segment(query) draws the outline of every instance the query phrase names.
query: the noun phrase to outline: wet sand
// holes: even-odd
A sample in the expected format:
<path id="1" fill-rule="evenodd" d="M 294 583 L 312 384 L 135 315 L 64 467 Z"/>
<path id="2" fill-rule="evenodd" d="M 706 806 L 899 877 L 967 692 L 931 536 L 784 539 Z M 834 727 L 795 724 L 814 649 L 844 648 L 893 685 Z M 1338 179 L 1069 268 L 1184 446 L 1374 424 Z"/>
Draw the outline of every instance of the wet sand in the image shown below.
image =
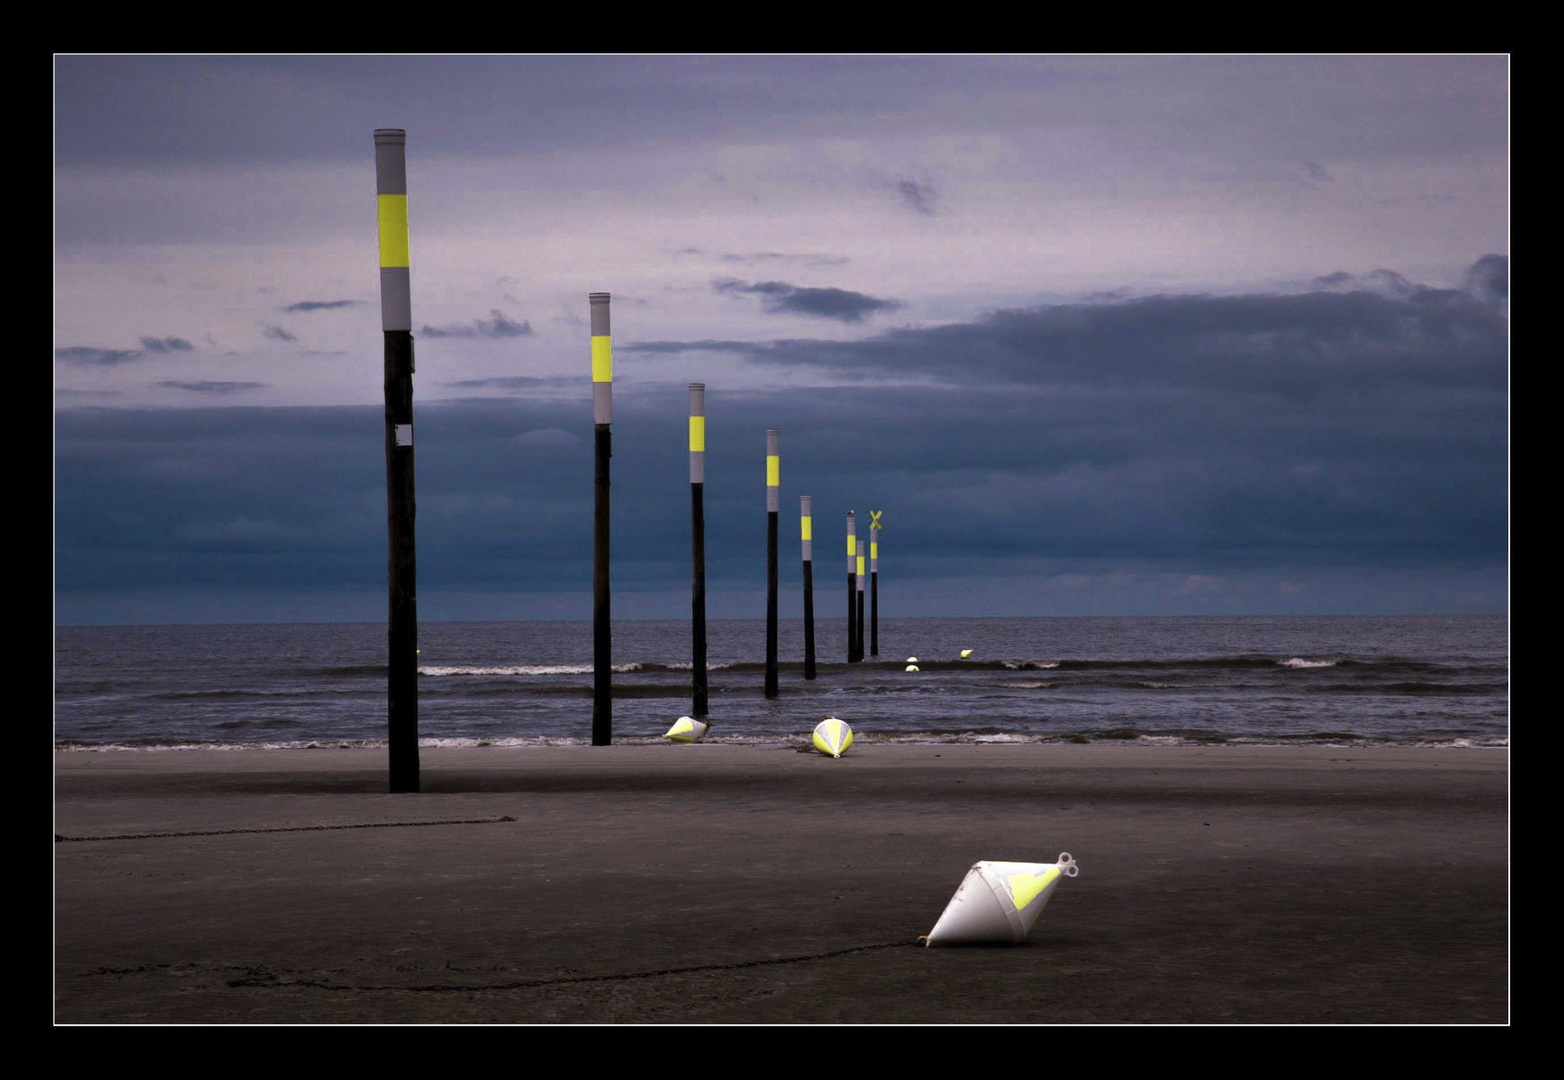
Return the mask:
<path id="1" fill-rule="evenodd" d="M 1498 750 L 1070 745 L 859 745 L 840 761 L 789 748 L 727 745 L 423 749 L 421 794 L 387 795 L 385 751 L 345 750 L 56 753 L 54 854 L 56 1023 L 1502 1024 L 1509 1022 L 1508 751 Z M 1078 859 L 1080 876 L 1062 882 L 1023 946 L 926 949 L 919 944 L 975 860 L 1052 861 L 1064 850 Z"/>

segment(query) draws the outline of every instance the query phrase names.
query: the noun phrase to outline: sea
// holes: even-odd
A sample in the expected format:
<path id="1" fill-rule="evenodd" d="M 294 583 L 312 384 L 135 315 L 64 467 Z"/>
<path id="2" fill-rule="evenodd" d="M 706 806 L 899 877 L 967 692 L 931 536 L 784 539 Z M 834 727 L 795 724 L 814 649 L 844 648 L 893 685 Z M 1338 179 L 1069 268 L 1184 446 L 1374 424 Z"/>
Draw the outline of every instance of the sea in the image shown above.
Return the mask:
<path id="1" fill-rule="evenodd" d="M 1509 747 L 1508 615 L 1493 616 L 888 618 L 878 622 L 878 654 L 848 663 L 846 619 L 817 619 L 817 677 L 804 678 L 802 619 L 780 621 L 778 696 L 765 698 L 765 621 L 719 619 L 708 624 L 709 742 L 808 745 L 813 727 L 828 714 L 849 721 L 858 743 L 1083 743 Z M 56 748 L 65 751 L 383 747 L 387 728 L 387 630 L 384 624 L 313 624 L 69 626 L 54 629 L 54 735 Z M 427 622 L 419 625 L 418 721 L 421 745 L 466 747 L 589 744 L 592 740 L 592 628 L 589 622 Z M 691 628 L 688 622 L 625 621 L 613 624 L 611 727 L 613 743 L 656 743 L 692 705 Z"/>

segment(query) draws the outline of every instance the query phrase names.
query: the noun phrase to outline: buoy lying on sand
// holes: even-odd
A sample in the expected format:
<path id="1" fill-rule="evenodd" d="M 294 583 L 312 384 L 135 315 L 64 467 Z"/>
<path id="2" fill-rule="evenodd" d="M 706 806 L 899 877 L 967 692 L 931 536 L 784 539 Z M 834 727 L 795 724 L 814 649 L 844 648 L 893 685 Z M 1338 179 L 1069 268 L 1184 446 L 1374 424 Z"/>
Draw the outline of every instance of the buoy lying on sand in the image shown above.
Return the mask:
<path id="1" fill-rule="evenodd" d="M 970 659 L 973 651 L 972 649 L 965 649 L 960 651 L 960 659 Z"/>
<path id="2" fill-rule="evenodd" d="M 688 716 L 681 716 L 664 736 L 673 742 L 684 743 L 700 742 L 704 735 L 709 729 L 709 724 L 694 719 Z"/>
<path id="3" fill-rule="evenodd" d="M 1070 853 L 1060 853 L 1056 864 L 1005 862 L 979 862 L 973 865 L 932 930 L 921 938 L 927 946 L 961 944 L 1018 943 L 1023 941 L 1062 878 L 1078 876 L 1078 867 Z"/>
<path id="4" fill-rule="evenodd" d="M 839 759 L 853 743 L 854 737 L 852 730 L 846 722 L 833 716 L 828 716 L 814 729 L 812 742 L 815 748 L 822 753 Z"/>
<path id="5" fill-rule="evenodd" d="M 920 672 L 921 669 L 916 665 L 910 664 L 905 668 L 905 671 L 911 673 Z"/>

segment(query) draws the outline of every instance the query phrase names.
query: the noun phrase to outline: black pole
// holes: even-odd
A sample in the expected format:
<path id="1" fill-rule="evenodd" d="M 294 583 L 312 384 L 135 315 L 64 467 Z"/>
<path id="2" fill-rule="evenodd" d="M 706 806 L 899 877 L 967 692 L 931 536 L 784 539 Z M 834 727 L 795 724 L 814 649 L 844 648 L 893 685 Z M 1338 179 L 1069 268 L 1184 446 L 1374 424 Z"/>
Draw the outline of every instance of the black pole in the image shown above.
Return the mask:
<path id="1" fill-rule="evenodd" d="M 865 657 L 864 647 L 864 607 L 865 599 L 863 590 L 859 588 L 857 592 L 857 626 L 858 630 L 857 653 L 858 658 L 861 662 Z"/>
<path id="2" fill-rule="evenodd" d="M 692 715 L 696 718 L 708 716 L 708 685 L 705 584 L 704 509 L 703 505 L 705 436 L 704 383 L 690 383 L 690 460 L 693 570 L 692 583 Z"/>
<path id="3" fill-rule="evenodd" d="M 812 496 L 801 496 L 801 523 L 803 560 L 804 636 L 805 657 L 804 664 L 804 676 L 806 680 L 816 679 L 816 661 L 812 583 Z"/>
<path id="4" fill-rule="evenodd" d="M 767 429 L 767 600 L 765 697 L 772 698 L 778 696 L 778 539 L 779 495 L 779 429 Z"/>
<path id="5" fill-rule="evenodd" d="M 414 455 L 413 450 L 413 345 L 411 331 L 409 249 L 405 155 L 406 132 L 402 129 L 376 129 L 374 133 L 384 356 L 384 411 L 388 506 L 388 756 L 389 790 L 394 793 L 417 793 L 420 787 L 417 700 L 417 643 Z"/>
<path id="6" fill-rule="evenodd" d="M 878 575 L 877 570 L 871 570 L 871 598 L 870 603 L 871 607 L 870 624 L 871 628 L 870 645 L 870 655 L 879 656 L 878 641 L 878 625 L 877 592 Z"/>
<path id="7" fill-rule="evenodd" d="M 611 388 L 611 355 L 608 293 L 591 293 L 591 312 L 595 464 L 594 543 L 593 659 L 594 665 L 592 742 L 594 746 L 610 745 L 612 740 L 612 683 L 610 585 L 610 479 L 612 403 Z"/>

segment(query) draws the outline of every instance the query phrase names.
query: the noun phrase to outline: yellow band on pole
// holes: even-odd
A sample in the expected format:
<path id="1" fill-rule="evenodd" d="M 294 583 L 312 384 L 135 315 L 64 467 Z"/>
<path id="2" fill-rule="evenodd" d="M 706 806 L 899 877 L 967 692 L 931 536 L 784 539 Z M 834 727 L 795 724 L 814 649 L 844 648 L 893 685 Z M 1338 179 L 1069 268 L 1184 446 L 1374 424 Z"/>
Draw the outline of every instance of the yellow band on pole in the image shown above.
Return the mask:
<path id="1" fill-rule="evenodd" d="M 768 487 L 775 487 L 779 486 L 779 456 L 775 455 L 768 455 L 766 461 L 766 482 Z"/>
<path id="2" fill-rule="evenodd" d="M 705 416 L 690 416 L 689 421 L 689 452 L 705 452 Z M 595 370 L 595 355 L 594 357 L 594 372 Z"/>
<path id="3" fill-rule="evenodd" d="M 857 575 L 861 577 L 865 575 L 865 560 L 863 554 L 857 554 Z"/>
<path id="4" fill-rule="evenodd" d="M 386 194 L 377 196 L 380 261 L 381 268 L 409 268 L 409 236 L 406 194 Z"/>
<path id="5" fill-rule="evenodd" d="M 812 541 L 812 517 L 808 516 L 801 517 L 802 540 L 807 541 Z"/>
<path id="6" fill-rule="evenodd" d="M 871 540 L 870 551 L 871 558 L 877 559 L 877 542 Z"/>
<path id="7" fill-rule="evenodd" d="M 855 554 L 855 538 L 853 534 L 849 534 L 847 538 L 847 553 L 850 558 Z"/>
<path id="8" fill-rule="evenodd" d="M 611 339 L 610 335 L 598 335 L 591 338 L 592 363 L 592 376 L 594 382 L 612 383 Z"/>

